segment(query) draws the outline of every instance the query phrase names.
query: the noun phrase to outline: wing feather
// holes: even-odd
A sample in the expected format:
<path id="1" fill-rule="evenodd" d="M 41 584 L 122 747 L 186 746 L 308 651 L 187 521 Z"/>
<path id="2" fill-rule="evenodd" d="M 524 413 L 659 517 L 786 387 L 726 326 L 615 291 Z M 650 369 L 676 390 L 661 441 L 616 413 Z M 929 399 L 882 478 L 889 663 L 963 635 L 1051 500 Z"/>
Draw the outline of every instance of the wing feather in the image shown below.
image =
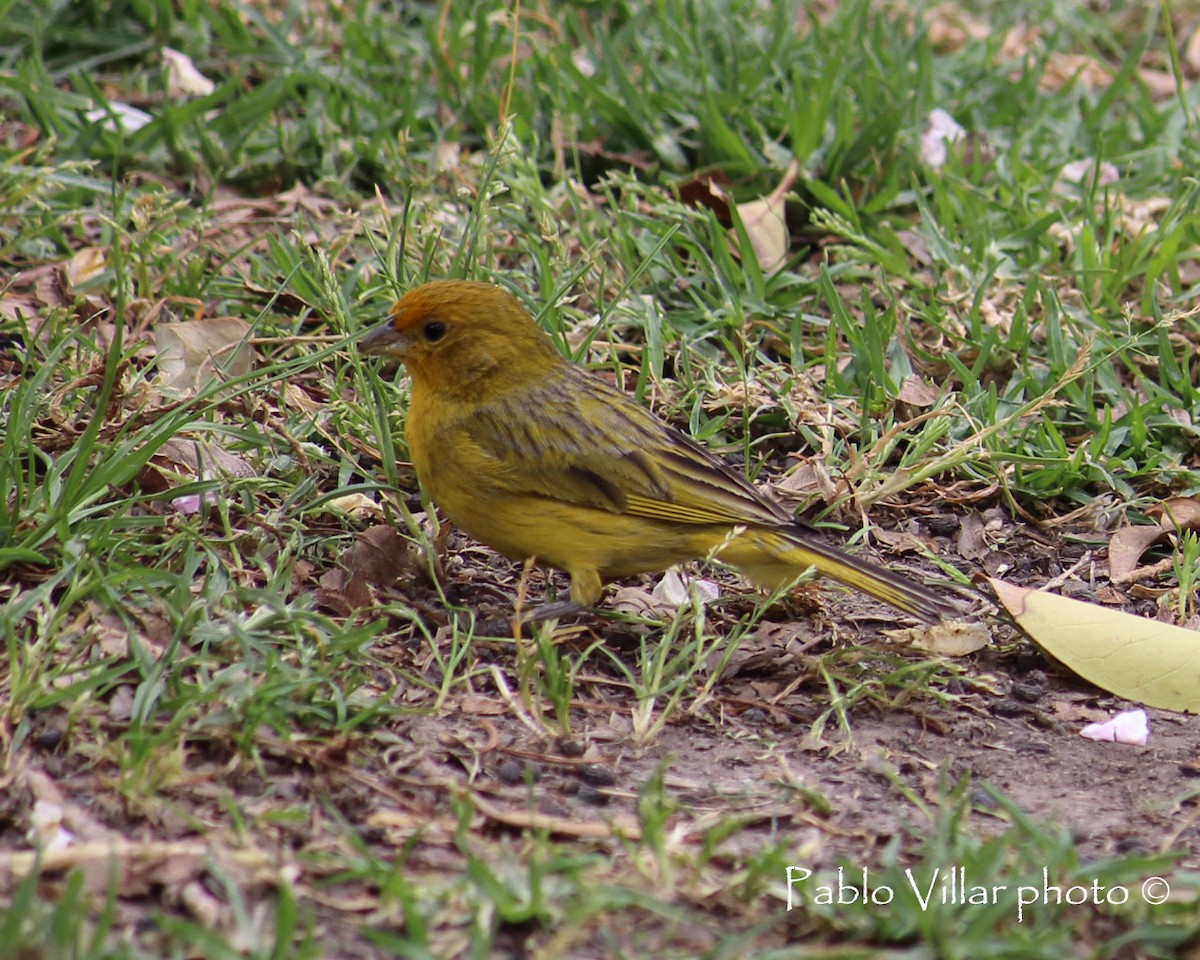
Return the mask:
<path id="1" fill-rule="evenodd" d="M 620 513 L 685 524 L 744 524 L 773 526 L 793 522 L 785 508 L 763 497 L 745 477 L 688 437 L 659 420 L 621 392 L 577 367 L 567 366 L 522 398 L 518 409 L 509 397 L 480 410 L 471 422 L 471 438 L 495 465 L 489 481 L 517 495 L 531 495 Z"/>

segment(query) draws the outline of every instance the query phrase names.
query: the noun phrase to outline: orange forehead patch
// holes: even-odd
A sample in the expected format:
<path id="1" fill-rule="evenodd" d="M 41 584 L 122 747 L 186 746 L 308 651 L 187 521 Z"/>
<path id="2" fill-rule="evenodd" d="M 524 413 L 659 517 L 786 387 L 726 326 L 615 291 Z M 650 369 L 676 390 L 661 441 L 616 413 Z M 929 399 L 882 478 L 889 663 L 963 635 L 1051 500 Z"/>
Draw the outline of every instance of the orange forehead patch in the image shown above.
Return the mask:
<path id="1" fill-rule="evenodd" d="M 428 318 L 433 311 L 434 305 L 428 295 L 426 285 L 409 291 L 394 304 L 390 313 L 392 327 L 398 331 L 408 330 L 418 325 Z"/>
<path id="2" fill-rule="evenodd" d="M 428 282 L 407 292 L 394 305 L 390 314 L 392 327 L 398 331 L 405 331 L 423 323 L 436 315 L 448 313 L 458 315 L 469 305 L 476 303 L 481 296 L 495 296 L 499 291 L 487 285 L 465 281 L 445 280 Z"/>

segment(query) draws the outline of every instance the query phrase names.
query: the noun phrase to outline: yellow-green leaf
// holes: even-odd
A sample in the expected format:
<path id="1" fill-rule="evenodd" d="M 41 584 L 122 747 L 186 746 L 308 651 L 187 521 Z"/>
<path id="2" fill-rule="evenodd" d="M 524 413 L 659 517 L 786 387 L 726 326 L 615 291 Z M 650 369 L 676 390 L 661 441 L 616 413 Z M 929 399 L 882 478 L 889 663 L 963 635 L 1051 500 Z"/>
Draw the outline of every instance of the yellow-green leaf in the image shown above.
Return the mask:
<path id="1" fill-rule="evenodd" d="M 988 579 L 998 598 L 1024 632 L 1049 655 L 1090 682 L 1115 695 L 1154 707 L 1179 711 L 1200 711 L 1200 633 L 1073 599 L 1013 585 L 997 579 Z"/>

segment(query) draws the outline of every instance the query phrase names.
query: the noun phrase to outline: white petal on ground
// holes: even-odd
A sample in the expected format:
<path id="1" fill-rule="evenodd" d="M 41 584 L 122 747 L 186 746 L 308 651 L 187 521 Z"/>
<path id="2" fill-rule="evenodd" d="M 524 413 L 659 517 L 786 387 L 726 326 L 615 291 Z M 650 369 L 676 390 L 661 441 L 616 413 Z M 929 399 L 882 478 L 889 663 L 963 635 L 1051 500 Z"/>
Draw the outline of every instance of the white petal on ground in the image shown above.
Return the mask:
<path id="1" fill-rule="evenodd" d="M 1105 722 L 1089 724 L 1080 731 L 1080 735 L 1089 739 L 1143 746 L 1147 743 L 1149 731 L 1147 715 L 1142 708 L 1123 712 Z"/>

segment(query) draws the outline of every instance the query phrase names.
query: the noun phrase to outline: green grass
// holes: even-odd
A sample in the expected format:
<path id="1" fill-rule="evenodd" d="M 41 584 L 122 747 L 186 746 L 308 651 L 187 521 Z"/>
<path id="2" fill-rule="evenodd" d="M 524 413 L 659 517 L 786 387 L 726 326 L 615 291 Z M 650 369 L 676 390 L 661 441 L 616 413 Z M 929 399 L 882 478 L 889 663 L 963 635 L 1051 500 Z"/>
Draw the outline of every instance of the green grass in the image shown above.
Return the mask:
<path id="1" fill-rule="evenodd" d="M 1032 821 L 1011 801 L 944 775 L 923 793 L 886 763 L 896 831 L 870 854 L 880 882 L 901 889 L 906 866 L 967 865 L 978 882 L 1019 884 L 1037 873 L 1135 886 L 1152 873 L 1170 876 L 1177 897 L 1164 904 L 1043 911 L 1020 925 L 1010 899 L 981 910 L 840 904 L 786 912 L 786 866 L 862 862 L 812 839 L 840 803 L 832 785 L 790 776 L 792 742 L 848 744 L 864 719 L 970 710 L 995 684 L 981 669 L 858 645 L 853 630 L 762 661 L 763 637 L 809 616 L 802 594 L 780 610 L 725 577 L 718 604 L 531 628 L 517 641 L 504 626 L 522 574 L 437 527 L 406 462 L 404 374 L 362 359 L 349 345 L 403 289 L 432 276 L 489 279 L 516 292 L 563 347 L 763 482 L 817 456 L 836 493 L 796 495 L 805 516 L 857 540 L 937 513 L 996 507 L 1026 521 L 1056 521 L 1082 505 L 1133 518 L 1167 495 L 1195 495 L 1200 198 L 1195 98 L 1174 49 L 1198 8 L 1024 2 L 970 6 L 990 32 L 951 43 L 929 7 L 848 2 L 819 17 L 790 2 L 408 3 L 0 1 L 0 639 L 0 748 L 15 800 L 1 812 L 0 849 L 22 855 L 39 771 L 59 784 L 77 821 L 147 845 L 144 861 L 89 861 L 0 874 L 0 938 L 18 957 L 705 956 L 819 956 L 992 957 L 1178 955 L 1196 943 L 1197 876 L 1176 847 L 1083 863 L 1059 825 Z M 256 362 L 249 374 L 214 366 L 192 394 L 163 388 L 155 328 L 162 323 L 231 316 L 247 321 Z M 680 189 L 700 175 L 721 174 L 735 203 L 768 194 L 794 159 L 801 173 L 787 206 L 793 241 L 783 270 L 760 268 L 748 237 Z M 673 780 L 676 733 L 712 744 L 741 743 L 763 793 L 714 779 L 715 798 Z M 526 777 L 516 823 L 497 820 L 490 724 L 506 748 L 537 737 L 552 785 Z M 373 523 L 394 524 L 406 547 L 358 593 L 329 580 Z M 584 744 L 619 747 L 639 778 L 588 792 L 571 780 Z M 572 836 L 542 803 L 566 782 L 617 825 L 605 836 Z M 971 133 L 937 170 L 922 161 L 919 136 L 932 109 L 946 109 Z M 1185 538 L 1159 610 L 1182 621 L 1194 615 L 1195 539 Z M 181 50 L 216 87 L 200 98 L 171 94 L 159 49 Z M 787 732 L 746 722 L 742 671 L 764 682 L 753 709 L 788 720 Z M 1113 165 L 1115 183 L 1065 182 L 1062 167 L 1084 159 Z M 224 468 L 188 467 L 172 440 L 221 452 Z M 211 844 L 204 864 L 167 852 L 180 837 Z M 151 114 L 137 131 L 110 123 L 117 102 Z M 1178 92 L 1153 93 L 1139 69 L 1180 80 Z M 377 516 L 347 507 L 355 494 L 380 502 Z M 905 390 L 920 382 L 937 388 L 923 405 Z M 526 585 L 535 600 L 548 584 L 536 571 Z"/>

